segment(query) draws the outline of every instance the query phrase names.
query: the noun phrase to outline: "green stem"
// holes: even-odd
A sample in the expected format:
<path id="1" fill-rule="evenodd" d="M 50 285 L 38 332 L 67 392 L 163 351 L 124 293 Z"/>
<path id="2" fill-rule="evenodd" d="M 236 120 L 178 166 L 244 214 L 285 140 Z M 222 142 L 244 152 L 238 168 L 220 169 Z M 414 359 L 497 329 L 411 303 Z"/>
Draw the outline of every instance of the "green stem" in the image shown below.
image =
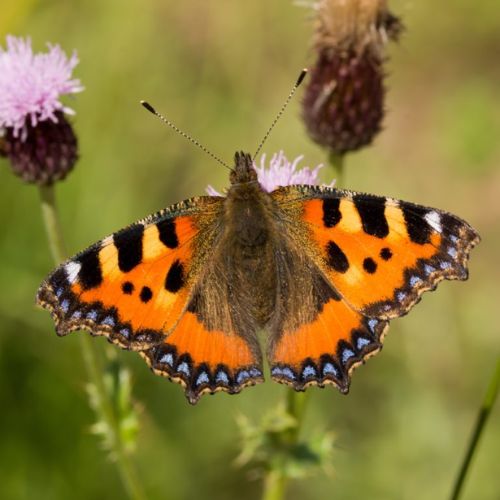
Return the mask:
<path id="1" fill-rule="evenodd" d="M 267 474 L 264 480 L 264 488 L 262 498 L 262 500 L 281 500 L 285 497 L 286 482 L 286 478 L 282 472 L 278 470 L 271 469 Z"/>
<path id="2" fill-rule="evenodd" d="M 330 165 L 332 166 L 336 173 L 336 180 L 335 187 L 339 187 L 343 185 L 344 178 L 345 154 L 338 154 L 330 151 L 328 159 Z"/>
<path id="3" fill-rule="evenodd" d="M 299 392 L 292 389 L 288 389 L 286 403 L 286 409 L 287 413 L 294 417 L 297 423 L 295 427 L 289 431 L 288 439 L 290 444 L 295 444 L 298 440 L 308 397 L 308 393 L 304 392 Z"/>
<path id="4" fill-rule="evenodd" d="M 465 479 L 475 452 L 479 441 L 496 399 L 500 386 L 500 357 L 497 361 L 496 368 L 490 381 L 487 392 L 480 409 L 476 420 L 476 424 L 465 455 L 451 496 L 451 500 L 458 500 L 462 492 Z"/>
<path id="5" fill-rule="evenodd" d="M 146 498 L 141 487 L 136 473 L 129 456 L 126 452 L 120 437 L 119 423 L 114 410 L 104 383 L 104 372 L 99 359 L 99 354 L 92 339 L 87 335 L 81 335 L 83 356 L 90 379 L 96 389 L 99 405 L 100 416 L 107 424 L 107 426 L 111 433 L 111 443 L 112 454 L 115 459 L 124 485 L 130 497 L 135 500 L 141 500 Z"/>
<path id="6" fill-rule="evenodd" d="M 40 186 L 41 206 L 43 218 L 47 234 L 50 250 L 56 266 L 66 259 L 66 254 L 64 246 L 61 228 L 55 201 L 55 192 L 53 186 Z"/>
<path id="7" fill-rule="evenodd" d="M 290 450 L 297 444 L 308 398 L 308 394 L 304 392 L 298 392 L 292 389 L 287 389 L 286 400 L 286 412 L 295 419 L 296 425 L 292 428 L 283 432 L 281 437 L 284 445 Z M 288 480 L 282 469 L 271 466 L 264 480 L 262 500 L 281 500 L 285 498 L 285 493 Z"/>
<path id="8" fill-rule="evenodd" d="M 104 384 L 105 375 L 99 360 L 99 354 L 94 343 L 88 335 L 80 335 L 84 361 L 92 384 L 95 386 L 99 402 L 100 417 L 105 421 L 112 434 L 112 452 L 116 460 L 121 478 L 130 498 L 137 500 L 142 500 L 146 498 L 138 479 L 134 468 L 121 442 L 119 424 Z M 53 186 L 40 186 L 41 208 L 51 253 L 56 266 L 66 259 L 66 255 L 61 228 L 55 201 L 55 192 Z"/>

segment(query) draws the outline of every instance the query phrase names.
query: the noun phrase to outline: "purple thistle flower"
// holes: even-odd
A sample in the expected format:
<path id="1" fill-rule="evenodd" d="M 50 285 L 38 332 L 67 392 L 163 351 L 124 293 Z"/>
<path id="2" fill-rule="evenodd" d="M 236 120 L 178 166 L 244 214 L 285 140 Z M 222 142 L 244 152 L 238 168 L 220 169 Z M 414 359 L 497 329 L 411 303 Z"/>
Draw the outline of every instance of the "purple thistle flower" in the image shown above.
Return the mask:
<path id="1" fill-rule="evenodd" d="M 48 52 L 34 54 L 31 45 L 32 40 L 7 36 L 7 49 L 0 48 L 0 154 L 9 158 L 14 173 L 26 181 L 43 185 L 49 185 L 64 178 L 73 167 L 77 159 L 77 139 L 70 124 L 64 114 L 75 114 L 72 109 L 62 104 L 60 97 L 67 94 L 72 94 L 82 91 L 83 87 L 78 79 L 72 79 L 72 71 L 79 61 L 75 51 L 69 59 L 60 46 L 48 44 Z"/>
<path id="2" fill-rule="evenodd" d="M 318 177 L 319 172 L 323 165 L 321 164 L 312 169 L 309 167 L 298 168 L 298 163 L 303 159 L 303 155 L 298 156 L 293 162 L 290 162 L 282 151 L 272 156 L 268 166 L 266 166 L 266 154 L 261 155 L 260 166 L 254 166 L 258 176 L 258 180 L 264 190 L 270 192 L 281 186 L 295 185 L 299 184 L 312 185 L 316 185 L 320 184 Z M 211 196 L 223 196 L 210 185 L 206 189 L 207 194 Z M 335 179 L 329 184 L 323 184 L 324 186 L 333 187 L 335 183 Z"/>
<path id="3" fill-rule="evenodd" d="M 61 95 L 77 93 L 83 90 L 79 80 L 70 78 L 74 68 L 78 63 L 78 58 L 75 51 L 69 59 L 59 46 L 48 44 L 48 53 L 33 54 L 30 37 L 25 39 L 7 36 L 7 51 L 0 47 L 0 128 L 12 128 L 13 136 L 17 138 L 20 132 L 26 138 L 28 122 L 33 128 L 37 123 L 49 119 L 57 123 L 56 111 L 60 111 L 67 114 L 74 114 L 73 110 L 63 105 L 59 99 Z"/>

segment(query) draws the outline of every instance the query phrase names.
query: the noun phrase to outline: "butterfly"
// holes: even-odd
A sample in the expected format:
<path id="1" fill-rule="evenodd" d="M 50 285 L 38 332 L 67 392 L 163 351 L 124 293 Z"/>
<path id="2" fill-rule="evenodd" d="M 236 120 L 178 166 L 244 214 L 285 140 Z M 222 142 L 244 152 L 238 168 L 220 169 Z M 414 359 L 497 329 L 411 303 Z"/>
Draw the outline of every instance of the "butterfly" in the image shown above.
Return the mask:
<path id="1" fill-rule="evenodd" d="M 298 390 L 331 384 L 347 394 L 353 369 L 380 350 L 390 320 L 406 314 L 427 290 L 433 290 L 442 279 L 465 280 L 468 276 L 467 263 L 470 251 L 481 239 L 471 226 L 451 213 L 395 199 L 326 187 L 295 185 L 278 188 L 268 194 L 259 184 L 250 154 L 236 153 L 227 196 L 202 196 L 183 201 L 135 223 L 98 242 L 61 265 L 39 286 L 37 303 L 51 312 L 59 336 L 75 330 L 87 330 L 93 335 L 104 335 L 109 341 L 125 349 L 138 351 L 153 371 L 183 385 L 189 403 L 195 404 L 202 394 L 223 391 L 232 394 L 263 381 L 263 357 L 257 336 L 261 330 L 268 331 L 266 352 L 272 379 Z"/>

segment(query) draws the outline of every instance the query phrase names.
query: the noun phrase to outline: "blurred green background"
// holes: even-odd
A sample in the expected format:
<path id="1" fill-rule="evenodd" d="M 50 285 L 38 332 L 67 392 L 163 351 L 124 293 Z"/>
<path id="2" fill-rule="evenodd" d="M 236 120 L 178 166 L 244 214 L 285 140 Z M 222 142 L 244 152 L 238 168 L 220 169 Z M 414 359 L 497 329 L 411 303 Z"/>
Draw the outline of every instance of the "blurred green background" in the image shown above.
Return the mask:
<path id="1" fill-rule="evenodd" d="M 390 47 L 386 128 L 372 147 L 348 157 L 344 187 L 397 197 L 452 211 L 468 220 L 481 234 L 484 242 L 473 252 L 468 283 L 445 282 L 407 317 L 393 322 L 383 353 L 355 373 L 350 394 L 346 398 L 333 389 L 313 390 L 303 431 L 332 430 L 336 436 L 332 475 L 319 475 L 292 485 L 289 499 L 440 499 L 448 497 L 499 350 L 500 216 L 500 9 L 497 1 L 436 3 L 400 0 L 390 4 L 408 27 L 399 45 Z M 71 254 L 132 221 L 184 198 L 203 193 L 207 183 L 219 189 L 227 184 L 226 170 L 146 113 L 137 101 L 147 99 L 179 125 L 229 162 L 236 149 L 254 150 L 301 68 L 311 61 L 309 12 L 287 0 L 262 1 L 58 0 L 0 0 L 0 44 L 5 45 L 5 34 L 31 35 L 35 49 L 44 49 L 46 41 L 60 43 L 65 50 L 77 49 L 81 62 L 75 73 L 87 89 L 68 102 L 77 112 L 74 123 L 80 142 L 81 161 L 57 192 L 68 249 Z M 33 307 L 37 285 L 53 267 L 42 223 L 37 189 L 21 184 L 3 160 L 0 164 L 0 398 L 0 497 L 7 499 L 105 499 L 125 497 L 117 472 L 89 430 L 94 418 L 85 394 L 86 375 L 77 334 L 58 339 L 48 314 Z M 117 350 L 120 360 L 133 371 L 134 397 L 140 404 L 141 427 L 135 461 L 149 498 L 176 499 L 180 498 L 257 499 L 262 485 L 233 464 L 240 445 L 234 417 L 241 413 L 256 420 L 284 395 L 285 388 L 272 382 L 245 391 L 240 395 L 203 398 L 197 407 L 189 407 L 179 386 L 153 376 L 137 355 Z M 500 408 L 497 404 L 468 479 L 463 499 L 498 499 L 500 495 Z M 299 117 L 300 97 L 294 100 L 264 148 L 268 155 L 283 148 L 289 159 L 304 154 L 304 166 L 325 162 L 324 152 L 308 140 Z M 323 169 L 323 180 L 329 182 L 333 172 Z M 93 340 L 104 347 L 105 339 Z"/>

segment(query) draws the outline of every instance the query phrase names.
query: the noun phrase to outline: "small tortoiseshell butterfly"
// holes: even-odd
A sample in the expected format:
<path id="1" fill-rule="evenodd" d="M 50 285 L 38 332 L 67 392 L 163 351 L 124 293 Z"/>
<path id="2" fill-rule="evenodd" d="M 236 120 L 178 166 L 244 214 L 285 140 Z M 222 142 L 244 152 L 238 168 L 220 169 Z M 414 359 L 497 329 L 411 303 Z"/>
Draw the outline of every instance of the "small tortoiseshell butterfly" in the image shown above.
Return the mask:
<path id="1" fill-rule="evenodd" d="M 233 394 L 246 387 L 263 381 L 262 356 L 257 334 L 262 328 L 268 331 L 267 355 L 272 379 L 300 390 L 312 385 L 332 384 L 347 394 L 352 370 L 380 350 L 390 320 L 406 314 L 426 290 L 433 290 L 442 279 L 467 279 L 467 262 L 470 249 L 480 241 L 477 232 L 462 219 L 446 212 L 394 199 L 336 189 L 305 185 L 281 187 L 268 194 L 260 185 L 249 154 L 237 153 L 226 197 L 206 196 L 189 199 L 148 217 L 100 241 L 56 269 L 40 286 L 36 302 L 51 312 L 59 336 L 81 328 L 95 335 L 103 335 L 123 348 L 138 351 L 154 372 L 183 385 L 189 402 L 195 404 L 202 394 L 223 391 Z"/>

